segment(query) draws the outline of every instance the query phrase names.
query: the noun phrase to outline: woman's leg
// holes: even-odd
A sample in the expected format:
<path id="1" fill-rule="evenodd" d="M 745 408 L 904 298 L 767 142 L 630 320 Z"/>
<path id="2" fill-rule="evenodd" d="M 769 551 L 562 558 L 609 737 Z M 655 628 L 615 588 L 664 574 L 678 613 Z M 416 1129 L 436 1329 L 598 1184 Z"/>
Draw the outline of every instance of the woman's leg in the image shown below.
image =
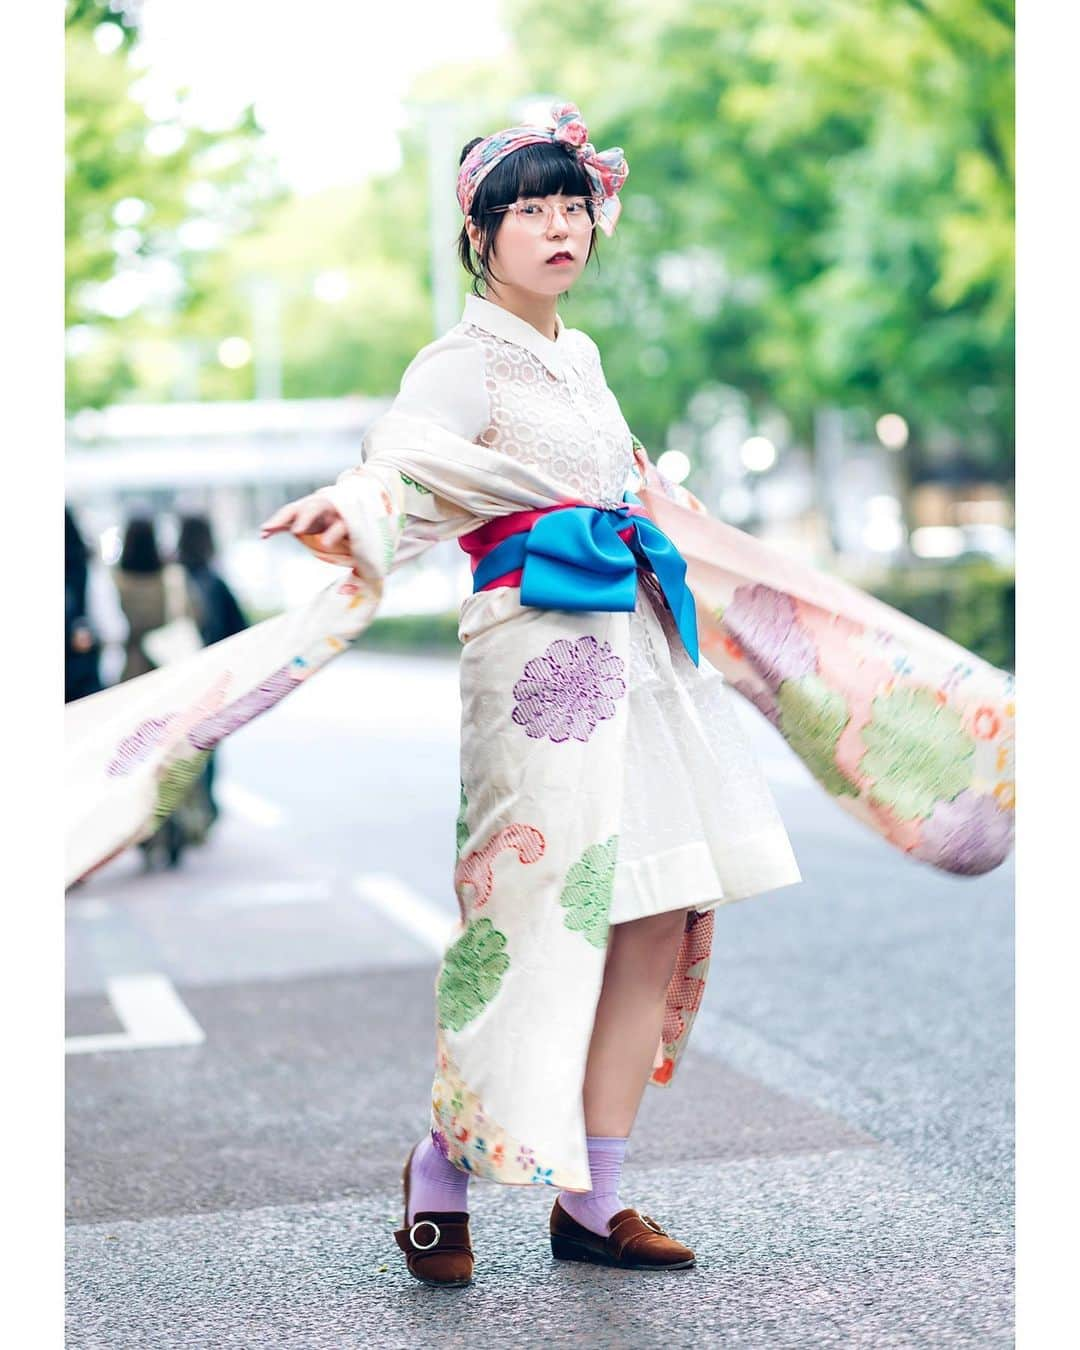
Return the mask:
<path id="1" fill-rule="evenodd" d="M 618 924 L 611 927 L 603 984 L 594 1022 L 584 1084 L 584 1108 L 587 1133 L 608 1136 L 629 1136 L 652 1067 L 663 1024 L 665 996 L 674 971 L 688 912 L 683 908 Z"/>
<path id="2" fill-rule="evenodd" d="M 625 1148 L 652 1066 L 662 1030 L 666 990 L 672 978 L 685 927 L 685 908 L 612 925 L 603 982 L 590 1043 L 583 1094 L 588 1150 L 594 1190 L 585 1194 L 561 1192 L 560 1204 L 575 1220 L 606 1236 L 608 1219 L 624 1207 L 617 1192 Z"/>
<path id="3" fill-rule="evenodd" d="M 460 1170 L 435 1148 L 430 1132 L 419 1141 L 410 1157 L 408 1222 L 412 1222 L 418 1212 L 468 1212 L 468 1188 L 469 1174 Z"/>
<path id="4" fill-rule="evenodd" d="M 672 977 L 685 926 L 685 908 L 611 926 L 604 976 L 590 1043 L 583 1097 L 593 1191 L 583 1194 L 562 1191 L 559 1203 L 579 1222 L 606 1234 L 606 1220 L 623 1207 L 617 1192 L 623 1153 L 650 1073 L 662 1029 L 666 991 Z M 416 1148 L 410 1174 L 410 1219 L 421 1210 L 468 1210 L 468 1176 L 442 1157 L 427 1136 Z"/>

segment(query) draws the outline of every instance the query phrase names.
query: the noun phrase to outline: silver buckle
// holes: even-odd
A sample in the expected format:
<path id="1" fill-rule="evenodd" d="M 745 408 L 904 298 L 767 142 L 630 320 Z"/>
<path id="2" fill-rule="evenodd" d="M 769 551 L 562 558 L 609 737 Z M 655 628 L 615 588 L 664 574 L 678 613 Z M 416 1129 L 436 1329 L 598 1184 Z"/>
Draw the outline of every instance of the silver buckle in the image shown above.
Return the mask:
<path id="1" fill-rule="evenodd" d="M 432 1221 L 428 1220 L 414 1222 L 409 1231 L 409 1239 L 414 1248 L 421 1250 L 426 1250 L 438 1244 L 441 1239 L 441 1231 L 438 1225 Z M 430 1226 L 435 1230 L 435 1236 L 431 1243 L 424 1244 L 419 1243 L 414 1237 L 417 1227 Z"/>
<path id="2" fill-rule="evenodd" d="M 648 1217 L 643 1215 L 640 1211 L 636 1211 L 644 1224 L 652 1230 L 662 1235 L 666 1235 L 661 1227 L 653 1220 Z"/>

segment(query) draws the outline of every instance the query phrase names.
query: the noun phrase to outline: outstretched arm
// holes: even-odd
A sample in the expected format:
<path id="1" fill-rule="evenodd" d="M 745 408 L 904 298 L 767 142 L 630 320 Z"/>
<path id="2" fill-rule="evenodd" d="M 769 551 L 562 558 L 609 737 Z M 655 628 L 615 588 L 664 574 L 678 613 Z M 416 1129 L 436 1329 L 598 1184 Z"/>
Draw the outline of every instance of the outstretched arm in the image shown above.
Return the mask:
<path id="1" fill-rule="evenodd" d="M 466 513 L 388 463 L 382 462 L 377 452 L 363 457 L 363 463 L 342 473 L 335 482 L 281 508 L 262 525 L 262 537 L 288 530 L 324 561 L 352 566 L 363 579 L 375 584 L 386 578 L 400 550 L 399 562 L 413 557 L 452 531 L 456 519 L 467 520 Z M 488 426 L 489 410 L 481 353 L 472 342 L 450 334 L 419 352 L 406 370 L 391 412 L 429 421 L 471 441 Z"/>
<path id="2" fill-rule="evenodd" d="M 370 462 L 344 472 L 334 483 L 282 507 L 261 525 L 261 535 L 264 539 L 275 533 L 290 532 L 321 559 L 330 563 L 352 566 L 363 579 L 374 584 L 388 575 L 405 521 L 404 486 L 398 473 L 389 466 Z"/>

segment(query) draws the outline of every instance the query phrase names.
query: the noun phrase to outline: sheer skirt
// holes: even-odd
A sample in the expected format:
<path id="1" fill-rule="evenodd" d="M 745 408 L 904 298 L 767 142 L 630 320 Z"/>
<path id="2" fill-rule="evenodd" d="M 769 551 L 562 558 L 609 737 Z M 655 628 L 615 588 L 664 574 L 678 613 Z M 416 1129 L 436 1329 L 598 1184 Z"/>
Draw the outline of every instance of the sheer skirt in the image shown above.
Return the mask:
<path id="1" fill-rule="evenodd" d="M 704 657 L 696 668 L 683 647 L 672 618 L 654 585 L 642 575 L 637 608 L 630 617 L 629 707 L 619 849 L 609 920 L 615 923 L 677 908 L 706 909 L 801 880 L 790 843 L 761 770 L 746 739 L 724 679 Z"/>

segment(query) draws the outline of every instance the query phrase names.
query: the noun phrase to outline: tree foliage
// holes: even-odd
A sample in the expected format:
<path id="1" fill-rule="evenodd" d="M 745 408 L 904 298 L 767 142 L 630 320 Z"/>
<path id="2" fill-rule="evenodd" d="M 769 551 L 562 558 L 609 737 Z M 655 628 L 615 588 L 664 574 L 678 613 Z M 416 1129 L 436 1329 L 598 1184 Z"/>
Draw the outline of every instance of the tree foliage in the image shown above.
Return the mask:
<path id="1" fill-rule="evenodd" d="M 258 152 L 259 131 L 250 108 L 226 131 L 206 131 L 186 118 L 184 91 L 158 105 L 153 117 L 138 95 L 142 73 L 131 59 L 137 48 L 137 12 L 94 0 L 72 0 L 66 11 L 65 319 L 68 330 L 67 398 L 70 408 L 106 403 L 168 371 L 176 319 L 198 301 L 192 278 L 202 259 L 224 240 L 250 229 L 275 191 L 272 173 Z M 101 30 L 117 34 L 114 42 L 101 41 Z"/>
<path id="2" fill-rule="evenodd" d="M 518 99 L 543 92 L 579 103 L 597 146 L 624 145 L 631 167 L 620 228 L 563 306 L 566 320 L 590 330 L 603 349 L 606 373 L 637 433 L 658 449 L 698 392 L 720 385 L 738 388 L 761 419 L 779 409 L 799 441 L 810 441 L 815 411 L 826 405 L 902 414 L 910 425 L 913 470 L 940 454 L 961 454 L 1003 475 L 1011 462 L 1013 338 L 1013 10 L 1009 0 L 663 0 L 506 0 L 512 51 L 492 69 L 455 67 L 425 75 L 416 97 L 458 106 L 462 140 L 496 126 Z M 100 401 L 136 387 L 145 398 L 177 391 L 176 350 L 190 353 L 192 396 L 241 397 L 253 392 L 252 369 L 226 370 L 211 355 L 226 334 L 252 337 L 252 287 L 270 281 L 279 300 L 284 393 L 291 396 L 392 392 L 414 351 L 430 338 L 428 165 L 420 125 L 403 136 L 401 169 L 364 184 L 269 204 L 253 118 L 217 136 L 190 127 L 172 154 L 151 153 L 156 124 L 133 93 L 132 24 L 125 25 L 125 49 L 106 56 L 93 44 L 92 29 L 101 21 L 126 23 L 99 0 L 69 4 L 69 313 L 83 352 L 73 363 L 72 402 Z M 100 288 L 120 273 L 165 265 L 172 295 L 146 301 L 125 318 L 102 314 Z M 146 220 L 132 229 L 115 225 L 116 205 L 127 198 L 147 203 Z M 208 219 L 218 228 L 219 247 L 193 246 L 191 223 Z M 318 276 L 335 276 L 336 299 L 319 298 Z"/>
<path id="3" fill-rule="evenodd" d="M 1004 466 L 1012 447 L 1013 273 L 1013 136 L 1012 7 L 1008 0 L 669 0 L 511 0 L 513 30 L 537 86 L 559 88 L 580 103 L 600 145 L 626 146 L 632 172 L 624 194 L 626 225 L 605 252 L 619 255 L 600 284 L 579 302 L 604 348 L 608 374 L 642 436 L 658 440 L 697 389 L 711 381 L 738 386 L 759 406 L 779 406 L 806 437 L 816 408 L 825 403 L 900 411 L 912 426 L 916 450 L 958 436 L 972 455 Z"/>

